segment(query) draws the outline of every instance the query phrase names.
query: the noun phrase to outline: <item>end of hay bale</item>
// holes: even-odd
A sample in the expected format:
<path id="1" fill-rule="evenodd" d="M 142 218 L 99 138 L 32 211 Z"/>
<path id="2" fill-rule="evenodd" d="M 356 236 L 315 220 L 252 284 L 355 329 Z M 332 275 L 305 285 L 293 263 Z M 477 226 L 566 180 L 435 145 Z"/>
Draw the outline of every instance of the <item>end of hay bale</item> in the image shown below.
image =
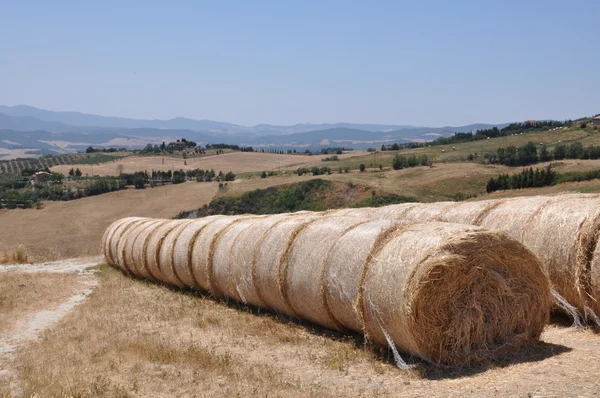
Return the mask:
<path id="1" fill-rule="evenodd" d="M 480 365 L 509 356 L 537 343 L 550 314 L 551 302 L 550 287 L 541 264 L 534 254 L 517 242 L 499 233 L 478 231 L 456 242 L 446 245 L 442 250 L 426 259 L 422 267 L 418 267 L 411 277 L 407 291 L 411 294 L 411 314 L 409 321 L 414 339 L 422 356 L 438 363 L 462 366 Z"/>

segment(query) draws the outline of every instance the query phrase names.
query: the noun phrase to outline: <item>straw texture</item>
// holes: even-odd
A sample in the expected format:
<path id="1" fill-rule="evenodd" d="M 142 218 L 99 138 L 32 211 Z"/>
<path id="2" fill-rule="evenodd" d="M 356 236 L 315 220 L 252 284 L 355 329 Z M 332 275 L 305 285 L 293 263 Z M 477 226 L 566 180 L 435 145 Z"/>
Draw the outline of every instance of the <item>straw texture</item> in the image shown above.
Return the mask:
<path id="1" fill-rule="evenodd" d="M 341 325 L 333 318 L 325 301 L 325 288 L 324 279 L 327 255 L 335 243 L 346 231 L 368 221 L 353 217 L 333 217 L 327 216 L 309 224 L 297 234 L 287 256 L 287 269 L 285 275 L 286 280 L 283 286 L 284 297 L 297 316 L 333 329 L 341 329 Z"/>
<path id="2" fill-rule="evenodd" d="M 215 295 L 232 298 L 237 301 L 243 301 L 239 295 L 234 280 L 232 273 L 232 261 L 233 249 L 236 244 L 239 235 L 247 229 L 253 230 L 255 225 L 259 225 L 262 217 L 248 217 L 239 219 L 222 230 L 215 241 L 212 258 L 212 273 L 211 278 L 212 288 L 217 294 L 213 293 Z M 251 260 L 251 256 L 246 260 Z M 251 265 L 247 269 L 251 269 Z"/>
<path id="3" fill-rule="evenodd" d="M 233 216 L 229 217 L 221 217 L 211 222 L 204 227 L 196 237 L 193 243 L 191 255 L 192 263 L 192 274 L 196 283 L 202 290 L 209 291 L 214 294 L 217 293 L 210 283 L 209 276 L 212 266 L 212 253 L 214 248 L 213 244 L 221 232 L 231 224 L 239 220 L 242 216 Z"/>
<path id="4" fill-rule="evenodd" d="M 315 213 L 302 213 L 270 216 L 222 216 L 198 221 L 137 219 L 114 224 L 106 236 L 106 248 L 117 239 L 115 265 L 141 277 L 153 277 L 163 282 L 180 286 L 196 286 L 217 296 L 222 296 L 261 306 L 335 329 L 349 329 L 364 333 L 382 345 L 394 344 L 405 351 L 435 363 L 463 366 L 483 363 L 524 348 L 536 342 L 548 318 L 551 303 L 548 279 L 539 260 L 521 244 L 501 233 L 459 224 L 410 222 L 372 221 L 358 217 L 337 217 Z"/>
<path id="5" fill-rule="evenodd" d="M 130 217 L 115 221 L 108 229 L 112 231 L 106 234 L 107 236 L 105 246 L 105 253 L 104 251 L 105 259 L 108 264 L 114 265 L 118 265 L 116 256 L 117 254 L 117 244 L 123 233 L 130 227 L 133 222 L 141 220 L 143 218 L 135 217 Z"/>
<path id="6" fill-rule="evenodd" d="M 252 228 L 246 228 L 238 234 L 231 247 L 231 257 L 229 263 L 229 271 L 230 283 L 223 287 L 223 294 L 250 305 L 262 307 L 267 306 L 260 298 L 255 286 L 254 277 L 255 260 L 266 234 L 272 227 L 285 218 L 291 216 L 288 214 L 280 214 L 269 216 L 257 223 L 253 223 Z"/>
<path id="7" fill-rule="evenodd" d="M 365 223 L 357 224 L 352 228 L 345 231 L 335 243 L 327 256 L 324 279 L 325 285 L 325 303 L 331 314 L 337 323 L 343 325 L 352 330 L 363 330 L 363 325 L 362 315 L 356 306 L 359 296 L 364 266 L 370 259 L 373 254 L 372 250 L 376 243 L 385 236 L 385 231 L 392 227 L 397 228 L 398 223 L 387 220 L 376 220 Z"/>
<path id="8" fill-rule="evenodd" d="M 185 286 L 199 290 L 203 288 L 194 279 L 192 263 L 192 250 L 198 236 L 207 225 L 223 217 L 224 216 L 210 216 L 198 219 L 195 219 L 183 229 L 174 243 L 173 254 L 173 264 L 176 274 Z"/>
<path id="9" fill-rule="evenodd" d="M 302 214 L 298 215 L 291 215 L 277 223 L 267 231 L 261 245 L 257 249 L 253 275 L 256 289 L 261 302 L 269 308 L 289 315 L 296 316 L 293 310 L 287 302 L 284 295 L 286 278 L 287 260 L 289 250 L 296 236 L 312 222 L 320 218 L 319 214 Z"/>
<path id="10" fill-rule="evenodd" d="M 180 236 L 194 221 L 185 221 L 180 223 L 165 236 L 164 239 L 158 260 L 160 268 L 164 275 L 164 282 L 180 287 L 187 287 L 186 283 L 180 279 L 175 268 L 174 261 L 174 251 L 176 243 Z"/>
<path id="11" fill-rule="evenodd" d="M 467 366 L 487 362 L 496 355 L 521 349 L 529 345 L 539 337 L 549 316 L 550 292 L 548 282 L 538 259 L 518 242 L 502 234 L 464 225 L 443 223 L 421 223 L 398 229 L 396 233 L 391 233 L 373 249 L 373 255 L 365 268 L 362 295 L 359 300 L 367 332 L 377 343 L 386 344 L 388 334 L 402 350 L 434 362 Z"/>

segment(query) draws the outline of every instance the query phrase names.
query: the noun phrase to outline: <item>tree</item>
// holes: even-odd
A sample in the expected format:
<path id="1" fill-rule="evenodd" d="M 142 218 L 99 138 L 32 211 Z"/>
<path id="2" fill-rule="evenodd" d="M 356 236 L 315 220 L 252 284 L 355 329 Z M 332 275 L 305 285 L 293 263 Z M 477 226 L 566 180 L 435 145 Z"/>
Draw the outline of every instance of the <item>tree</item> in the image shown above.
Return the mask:
<path id="1" fill-rule="evenodd" d="M 95 151 L 93 147 L 91 146 L 86 149 L 86 153 L 94 153 Z"/>
<path id="2" fill-rule="evenodd" d="M 360 170 L 360 172 L 364 172 L 366 168 L 364 164 L 360 164 L 359 168 Z"/>
<path id="3" fill-rule="evenodd" d="M 574 159 L 579 159 L 583 157 L 585 151 L 583 146 L 581 142 L 574 142 L 569 145 L 569 148 L 567 154 L 567 158 Z"/>
<path id="4" fill-rule="evenodd" d="M 266 172 L 264 170 L 261 174 L 261 178 L 267 178 L 268 176 Z"/>
<path id="5" fill-rule="evenodd" d="M 553 156 L 555 160 L 560 160 L 565 159 L 567 152 L 567 148 L 565 145 L 557 144 L 554 150 L 554 156 Z"/>
<path id="6" fill-rule="evenodd" d="M 142 176 L 136 176 L 134 179 L 134 185 L 135 189 L 145 189 L 145 182 Z"/>
<path id="7" fill-rule="evenodd" d="M 78 167 L 75 171 L 75 173 L 74 173 L 76 177 L 81 177 L 82 175 L 82 173 L 80 169 Z"/>
<path id="8" fill-rule="evenodd" d="M 551 155 L 547 148 L 547 147 L 545 144 L 541 147 L 539 155 L 539 160 L 542 162 L 546 162 L 550 160 L 551 160 Z"/>
<path id="9" fill-rule="evenodd" d="M 73 168 L 71 168 L 68 173 L 69 175 L 69 176 L 73 177 L 75 174 L 75 172 Z"/>
<path id="10" fill-rule="evenodd" d="M 225 181 L 234 181 L 235 179 L 235 175 L 232 171 L 228 172 L 225 176 Z"/>

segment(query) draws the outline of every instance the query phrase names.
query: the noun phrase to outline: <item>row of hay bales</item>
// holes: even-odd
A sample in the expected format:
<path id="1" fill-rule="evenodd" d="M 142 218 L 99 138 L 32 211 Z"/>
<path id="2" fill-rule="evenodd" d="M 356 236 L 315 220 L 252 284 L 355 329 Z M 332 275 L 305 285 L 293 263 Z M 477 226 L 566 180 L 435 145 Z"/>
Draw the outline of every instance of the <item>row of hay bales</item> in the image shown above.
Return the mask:
<path id="1" fill-rule="evenodd" d="M 550 286 L 541 264 L 534 254 L 518 242 L 502 233 L 468 225 L 434 222 L 401 222 L 305 212 L 267 216 L 214 216 L 193 220 L 159 220 L 143 218 L 126 218 L 111 224 L 103 238 L 102 247 L 107 262 L 134 276 L 153 279 L 177 286 L 207 291 L 214 295 L 269 309 L 333 329 L 359 331 L 381 345 L 394 344 L 403 351 L 435 363 L 465 366 L 483 363 L 529 346 L 537 341 L 549 316 L 551 304 Z"/>
<path id="2" fill-rule="evenodd" d="M 598 321 L 594 313 L 600 314 L 600 247 L 597 243 L 600 235 L 600 196 L 589 194 L 568 194 L 557 196 L 536 196 L 466 202 L 415 203 L 387 206 L 382 208 L 350 209 L 339 210 L 336 214 L 341 215 L 382 219 L 456 222 L 480 226 L 488 229 L 503 231 L 523 244 L 535 253 L 544 265 L 554 289 L 588 319 Z"/>

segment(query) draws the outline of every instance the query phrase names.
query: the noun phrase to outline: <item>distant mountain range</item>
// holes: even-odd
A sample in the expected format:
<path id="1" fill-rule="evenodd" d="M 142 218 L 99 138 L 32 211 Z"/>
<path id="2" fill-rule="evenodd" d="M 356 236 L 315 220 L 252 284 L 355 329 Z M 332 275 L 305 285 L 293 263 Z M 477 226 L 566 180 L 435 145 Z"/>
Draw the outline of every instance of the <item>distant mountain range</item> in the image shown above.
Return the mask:
<path id="1" fill-rule="evenodd" d="M 0 106 L 0 159 L 13 158 L 15 150 L 29 149 L 28 156 L 79 151 L 89 146 L 140 148 L 149 143 L 158 143 L 184 137 L 202 144 L 213 143 L 224 143 L 262 147 L 312 149 L 330 146 L 361 148 L 395 142 L 425 141 L 452 134 L 505 125 L 475 124 L 465 126 L 432 128 L 406 125 L 390 125 L 343 123 L 327 124 L 299 124 L 288 126 L 261 124 L 254 126 L 245 126 L 222 122 L 181 118 L 165 120 L 148 120 L 101 116 L 76 112 L 58 112 L 40 109 L 24 105 L 11 106 Z"/>

